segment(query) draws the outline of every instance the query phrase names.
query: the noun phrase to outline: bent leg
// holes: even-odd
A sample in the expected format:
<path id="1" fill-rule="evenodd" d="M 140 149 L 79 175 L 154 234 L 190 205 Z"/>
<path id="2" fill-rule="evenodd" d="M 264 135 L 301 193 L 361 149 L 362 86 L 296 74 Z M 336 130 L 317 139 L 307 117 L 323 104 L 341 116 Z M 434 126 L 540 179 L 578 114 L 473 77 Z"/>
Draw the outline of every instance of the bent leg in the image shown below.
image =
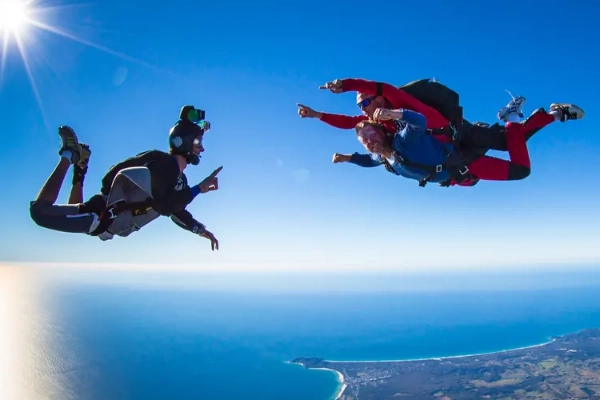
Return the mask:
<path id="1" fill-rule="evenodd" d="M 465 123 L 465 130 L 461 139 L 460 144 L 467 149 L 486 149 L 500 151 L 508 151 L 507 134 L 508 130 L 507 126 L 502 126 L 496 123 L 490 126 L 474 124 L 470 126 Z M 538 109 L 533 112 L 531 116 L 524 121 L 519 123 L 512 123 L 512 125 L 518 124 L 523 126 L 525 139 L 526 142 L 536 133 L 549 124 L 557 120 L 555 116 L 546 112 L 544 109 Z"/>
<path id="2" fill-rule="evenodd" d="M 85 178 L 88 168 L 88 164 L 91 153 L 91 151 L 88 144 L 80 143 L 81 147 L 81 151 L 80 158 L 79 162 L 73 164 L 73 171 L 72 186 L 69 197 L 68 204 L 76 204 L 83 203 L 83 187 Z"/>
<path id="3" fill-rule="evenodd" d="M 507 150 L 506 143 L 506 127 L 502 126 L 497 123 L 492 125 L 477 123 L 472 124 L 465 120 L 461 128 L 459 143 L 461 147 L 466 150 L 490 150 Z"/>
<path id="4" fill-rule="evenodd" d="M 81 146 L 79 144 L 75 132 L 70 128 L 62 125 L 59 129 L 59 134 L 62 140 L 62 146 L 59 152 L 60 158 L 59 162 L 42 187 L 35 200 L 30 203 L 30 214 L 33 221 L 38 225 L 49 229 L 74 233 L 87 233 L 97 217 L 92 214 L 81 214 L 79 204 L 65 205 L 54 205 L 58 198 L 58 196 L 67 172 L 70 166 L 80 161 Z"/>
<path id="5" fill-rule="evenodd" d="M 33 221 L 39 226 L 52 230 L 70 233 L 89 233 L 94 230 L 99 220 L 98 214 L 92 213 L 82 213 L 79 204 L 55 205 L 42 199 L 30 202 L 30 214 Z"/>
<path id="6" fill-rule="evenodd" d="M 507 127 L 507 133 L 506 133 L 508 152 L 510 157 L 510 161 L 488 156 L 479 157 L 468 166 L 470 173 L 482 180 L 504 181 L 525 179 L 530 173 L 530 160 L 525 139 L 525 134 L 523 125 L 508 122 Z"/>
<path id="7" fill-rule="evenodd" d="M 57 165 L 44 184 L 37 196 L 35 201 L 41 201 L 53 204 L 57 201 L 59 193 L 68 170 L 71 164 L 67 158 L 61 157 Z"/>

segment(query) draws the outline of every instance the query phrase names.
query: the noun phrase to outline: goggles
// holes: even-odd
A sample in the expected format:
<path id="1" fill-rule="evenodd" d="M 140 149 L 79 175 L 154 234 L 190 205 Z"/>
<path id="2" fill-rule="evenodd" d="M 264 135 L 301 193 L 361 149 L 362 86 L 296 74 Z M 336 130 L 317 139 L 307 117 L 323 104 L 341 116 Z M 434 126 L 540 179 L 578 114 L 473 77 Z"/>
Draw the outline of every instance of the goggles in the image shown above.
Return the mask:
<path id="1" fill-rule="evenodd" d="M 363 108 L 368 106 L 375 98 L 374 96 L 370 97 L 369 97 L 365 99 L 364 99 L 358 103 L 357 102 L 358 107 L 362 109 Z"/>

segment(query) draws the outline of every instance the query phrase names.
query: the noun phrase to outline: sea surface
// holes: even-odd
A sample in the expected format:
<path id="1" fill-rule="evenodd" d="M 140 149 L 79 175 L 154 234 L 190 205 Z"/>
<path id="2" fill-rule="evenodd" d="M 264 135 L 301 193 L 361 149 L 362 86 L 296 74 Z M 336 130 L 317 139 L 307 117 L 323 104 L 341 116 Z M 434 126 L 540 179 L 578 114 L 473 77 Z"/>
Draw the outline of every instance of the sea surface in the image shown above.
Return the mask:
<path id="1" fill-rule="evenodd" d="M 41 282 L 6 268 L 0 279 L 0 399 L 7 400 L 201 399 L 206 400 L 252 399 L 269 400 L 328 400 L 334 398 L 340 386 L 334 373 L 327 371 L 310 371 L 284 362 L 298 356 L 313 356 L 333 360 L 387 360 L 420 358 L 489 352 L 544 343 L 552 336 L 600 326 L 600 285 L 559 288 L 449 292 L 440 291 L 395 293 L 355 292 L 318 293 L 220 290 L 117 284 L 107 279 L 100 283 L 93 280 L 53 280 Z"/>

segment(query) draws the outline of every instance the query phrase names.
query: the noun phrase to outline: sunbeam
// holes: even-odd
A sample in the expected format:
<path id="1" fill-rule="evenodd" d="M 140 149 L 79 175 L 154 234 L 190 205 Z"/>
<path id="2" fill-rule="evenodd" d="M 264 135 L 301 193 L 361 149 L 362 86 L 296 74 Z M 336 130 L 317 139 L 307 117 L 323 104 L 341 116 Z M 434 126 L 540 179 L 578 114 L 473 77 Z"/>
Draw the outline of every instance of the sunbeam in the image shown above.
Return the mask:
<path id="1" fill-rule="evenodd" d="M 40 109 L 42 116 L 43 121 L 47 130 L 51 130 L 47 120 L 41 98 L 30 64 L 29 59 L 27 55 L 27 51 L 23 43 L 21 38 L 17 35 L 16 39 L 19 50 L 30 82 L 35 96 L 36 101 Z"/>
<path id="2" fill-rule="evenodd" d="M 44 55 L 53 53 L 49 46 L 41 46 L 35 38 L 43 31 L 64 39 L 81 44 L 127 61 L 152 69 L 168 72 L 168 70 L 120 52 L 82 37 L 71 29 L 68 31 L 57 23 L 48 23 L 49 17 L 52 13 L 59 13 L 63 22 L 69 16 L 68 10 L 83 6 L 82 1 L 75 4 L 38 4 L 43 0 L 0 0 L 0 35 L 2 39 L 0 45 L 0 91 L 4 83 L 4 80 L 8 58 L 12 49 L 19 55 L 28 78 L 45 126 L 50 131 L 42 99 L 40 88 L 37 83 L 41 80 L 36 78 L 36 71 L 39 76 L 40 70 L 32 60 L 33 56 L 45 59 Z"/>
<path id="3" fill-rule="evenodd" d="M 60 29 L 41 22 L 32 20 L 31 24 L 39 28 L 71 40 L 77 42 L 123 59 L 129 61 L 137 63 L 146 66 L 146 67 L 158 69 L 156 66 L 118 52 L 104 46 L 102 46 L 92 42 L 68 33 Z"/>

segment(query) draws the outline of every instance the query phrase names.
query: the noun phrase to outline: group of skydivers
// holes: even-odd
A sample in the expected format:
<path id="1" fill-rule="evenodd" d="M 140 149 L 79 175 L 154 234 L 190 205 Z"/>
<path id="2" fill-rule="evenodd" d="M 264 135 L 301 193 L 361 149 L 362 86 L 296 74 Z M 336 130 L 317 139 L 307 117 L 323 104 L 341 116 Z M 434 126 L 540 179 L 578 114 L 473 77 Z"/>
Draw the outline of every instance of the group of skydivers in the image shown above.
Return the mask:
<path id="1" fill-rule="evenodd" d="M 303 118 L 316 118 L 339 129 L 354 129 L 358 139 L 369 154 L 334 154 L 333 163 L 348 162 L 364 167 L 384 166 L 390 173 L 418 181 L 421 187 L 432 181 L 442 186 L 473 186 L 481 180 L 504 181 L 525 179 L 530 173 L 530 161 L 526 142 L 539 130 L 555 121 L 563 122 L 583 118 L 585 112 L 577 105 L 562 103 L 551 104 L 548 111 L 540 107 L 523 121 L 522 107 L 526 100 L 522 95 L 514 98 L 496 114 L 505 125 L 470 122 L 463 118 L 458 94 L 436 80 L 422 79 L 397 87 L 386 83 L 360 79 L 344 79 L 328 82 L 319 88 L 336 94 L 351 91 L 357 92 L 356 103 L 363 113 L 359 117 L 319 112 L 298 103 L 298 114 Z M 116 236 L 126 237 L 160 216 L 167 216 L 180 227 L 210 240 L 212 250 L 220 248 L 217 239 L 204 225 L 196 220 L 186 208 L 198 194 L 218 190 L 218 176 L 221 166 L 199 183 L 190 186 L 184 171 L 188 165 L 198 165 L 203 150 L 203 136 L 211 127 L 205 119 L 205 111 L 186 104 L 181 108 L 179 118 L 169 133 L 169 151 L 150 150 L 126 159 L 112 166 L 101 180 L 101 192 L 83 201 L 83 185 L 91 153 L 89 146 L 80 142 L 72 127 L 60 126 L 58 132 L 62 142 L 59 152 L 60 160 L 34 201 L 30 202 L 30 214 L 35 224 L 48 229 L 72 233 L 81 233 L 109 240 Z M 55 204 L 62 185 L 70 166 L 73 166 L 72 190 L 67 204 Z M 490 150 L 508 151 L 509 161 L 485 155 Z"/>

